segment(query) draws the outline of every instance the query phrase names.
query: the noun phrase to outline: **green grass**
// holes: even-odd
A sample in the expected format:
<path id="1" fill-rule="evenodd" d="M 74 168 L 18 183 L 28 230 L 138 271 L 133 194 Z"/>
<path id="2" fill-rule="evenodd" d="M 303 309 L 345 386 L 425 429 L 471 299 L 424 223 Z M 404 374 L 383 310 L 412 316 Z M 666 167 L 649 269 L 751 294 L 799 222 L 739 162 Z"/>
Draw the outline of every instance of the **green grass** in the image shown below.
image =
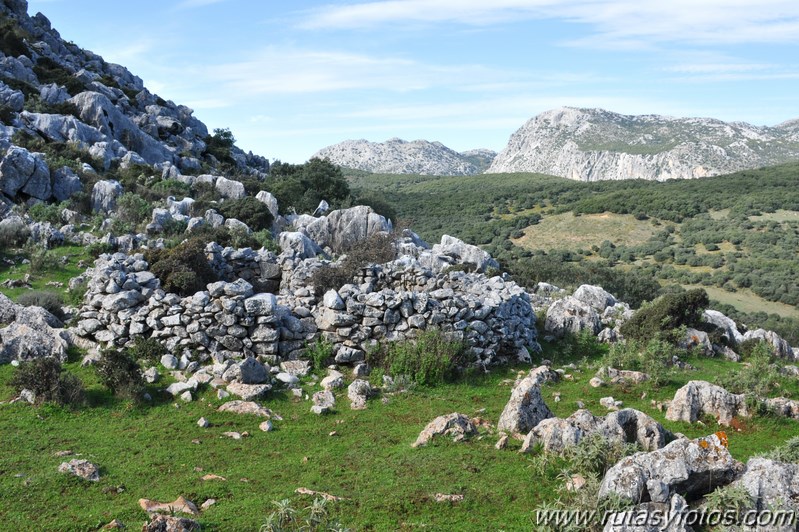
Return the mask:
<path id="1" fill-rule="evenodd" d="M 589 249 L 593 246 L 600 246 L 604 240 L 608 240 L 617 245 L 622 244 L 630 246 L 641 244 L 648 240 L 657 230 L 650 221 L 637 220 L 634 216 L 607 213 L 577 216 L 571 213 L 546 216 L 537 224 L 524 229 L 524 237 L 512 241 L 518 246 L 529 249 Z"/>
<path id="2" fill-rule="evenodd" d="M 67 291 L 69 280 L 85 272 L 85 268 L 79 268 L 77 264 L 81 261 L 90 266 L 94 260 L 84 247 L 75 245 L 68 245 L 51 249 L 47 252 L 58 260 L 66 256 L 66 263 L 60 263 L 59 268 L 54 268 L 40 275 L 31 275 L 31 285 L 34 290 L 54 291 L 63 294 Z M 0 250 L 0 279 L 9 279 L 16 280 L 23 279 L 30 271 L 30 264 L 23 264 L 21 259 L 29 258 L 21 248 L 16 250 Z M 13 300 L 29 290 L 28 288 L 8 288 L 0 286 L 0 292 Z M 64 288 L 47 286 L 47 282 L 63 282 Z M 5 263 L 4 259 L 10 259 L 16 262 L 13 266 Z"/>
<path id="3" fill-rule="evenodd" d="M 777 314 L 781 316 L 793 318 L 799 318 L 799 308 L 792 305 L 776 302 L 769 301 L 755 294 L 751 290 L 745 289 L 739 289 L 735 292 L 730 292 L 722 288 L 711 286 L 683 285 L 684 289 L 702 288 L 707 292 L 711 300 L 717 301 L 721 303 L 731 305 L 743 312 L 749 313 L 762 312 L 769 314 Z"/>
<path id="4" fill-rule="evenodd" d="M 259 418 L 215 412 L 220 403 L 211 389 L 205 389 L 196 401 L 178 406 L 152 389 L 156 404 L 139 407 L 113 398 L 100 388 L 91 370 L 72 362 L 67 368 L 81 376 L 89 387 L 90 406 L 74 411 L 48 406 L 0 405 L 0 480 L 4 503 L 0 508 L 0 521 L 11 529 L 76 530 L 94 529 L 117 517 L 133 529 L 147 519 L 136 503 L 140 497 L 168 502 L 182 495 L 199 504 L 211 497 L 219 501 L 198 518 L 206 530 L 257 530 L 272 510 L 272 501 L 289 498 L 297 508 L 311 503 L 311 498 L 293 493 L 298 486 L 325 492 L 347 499 L 333 504 L 332 512 L 343 524 L 355 530 L 531 530 L 536 506 L 557 498 L 557 466 L 540 477 L 532 472 L 533 456 L 515 453 L 521 443 L 512 440 L 508 451 L 494 450 L 495 436 L 486 433 L 463 444 L 440 439 L 419 450 L 409 447 L 421 430 L 435 416 L 457 411 L 496 423 L 512 389 L 501 381 L 514 378 L 519 368 L 500 368 L 467 382 L 415 388 L 412 392 L 392 397 L 386 405 L 378 398 L 369 401 L 367 411 L 350 411 L 344 391 L 337 394 L 337 413 L 321 417 L 309 413 L 310 403 L 277 392 L 263 402 L 284 418 L 270 434 L 258 431 Z M 699 370 L 673 373 L 667 386 L 655 390 L 651 386 L 591 388 L 588 383 L 596 368 L 572 372 L 574 379 L 543 387 L 544 399 L 559 417 L 574 413 L 578 399 L 597 415 L 607 413 L 598 400 L 608 394 L 653 416 L 671 430 L 695 437 L 719 430 L 713 421 L 704 426 L 667 422 L 649 401 L 671 399 L 676 389 L 690 379 L 712 380 L 721 372 L 735 368 L 733 363 L 708 359 L 690 359 Z M 797 421 L 767 417 L 743 421 L 740 432 L 728 428 L 731 453 L 740 460 L 778 445 L 796 433 Z M 68 449 L 102 466 L 100 483 L 88 484 L 56 472 L 61 460 L 53 453 Z M 561 364 L 582 358 L 580 350 L 557 351 L 547 344 L 544 355 Z M 14 369 L 0 366 L 0 400 L 6 400 L 14 394 L 6 385 Z M 435 493 L 457 493 L 466 496 L 461 503 L 435 503 L 432 498 Z M 238 441 L 222 437 L 223 431 L 249 432 L 251 436 Z M 799 397 L 799 383 L 785 385 L 783 392 Z M 202 481 L 201 476 L 210 473 L 226 477 L 227 481 Z M 202 415 L 214 425 L 204 430 L 195 424 Z M 554 402 L 554 392 L 560 392 L 562 401 Z"/>

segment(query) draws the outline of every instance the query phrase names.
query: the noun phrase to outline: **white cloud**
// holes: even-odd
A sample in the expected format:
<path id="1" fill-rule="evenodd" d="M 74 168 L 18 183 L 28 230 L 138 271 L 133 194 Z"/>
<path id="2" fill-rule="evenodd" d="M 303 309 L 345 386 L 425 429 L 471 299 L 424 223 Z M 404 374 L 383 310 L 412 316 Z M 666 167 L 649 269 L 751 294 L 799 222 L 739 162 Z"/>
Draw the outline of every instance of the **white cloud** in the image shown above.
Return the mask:
<path id="1" fill-rule="evenodd" d="M 469 83 L 463 80 L 493 79 L 513 75 L 478 65 L 438 65 L 424 63 L 401 57 L 381 57 L 355 53 L 331 51 L 321 51 L 279 47 L 268 47 L 244 61 L 205 67 L 195 73 L 226 87 L 232 96 L 245 97 L 270 94 L 288 94 L 330 92 L 350 90 L 379 90 L 399 93 L 422 90 L 437 87 L 468 87 Z"/>
<path id="2" fill-rule="evenodd" d="M 586 37 L 569 42 L 578 46 L 635 48 L 663 42 L 685 42 L 711 44 L 756 43 L 799 43 L 799 3 L 794 0 L 763 0 L 756 2 L 745 0 L 612 0 L 495 0 L 489 3 L 482 0 L 381 0 L 344 5 L 331 5 L 307 12 L 301 27 L 309 29 L 363 29 L 405 25 L 452 23 L 480 26 L 527 19 L 558 19 L 590 26 L 592 32 Z"/>

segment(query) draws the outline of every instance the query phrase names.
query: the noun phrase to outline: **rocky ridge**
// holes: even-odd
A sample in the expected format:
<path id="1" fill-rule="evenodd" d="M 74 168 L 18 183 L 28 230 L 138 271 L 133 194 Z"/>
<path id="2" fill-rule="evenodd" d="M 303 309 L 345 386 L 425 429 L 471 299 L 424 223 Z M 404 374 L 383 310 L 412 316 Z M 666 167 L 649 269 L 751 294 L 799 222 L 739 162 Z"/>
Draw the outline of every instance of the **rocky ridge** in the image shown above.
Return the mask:
<path id="1" fill-rule="evenodd" d="M 313 156 L 327 159 L 340 166 L 377 173 L 436 175 L 472 175 L 480 173 L 490 164 L 496 153 L 489 150 L 471 150 L 460 154 L 440 143 L 423 140 L 407 141 L 395 137 L 382 143 L 363 140 L 347 140 L 320 150 Z"/>
<path id="2" fill-rule="evenodd" d="M 506 148 L 499 153 L 486 173 L 535 172 L 559 176 L 581 181 L 636 179 L 656 180 L 700 178 L 777 164 L 799 159 L 799 131 L 794 120 L 770 127 L 760 127 L 740 122 L 729 123 L 709 118 L 677 118 L 654 115 L 629 116 L 598 109 L 563 107 L 545 112 L 531 119 L 512 135 Z"/>

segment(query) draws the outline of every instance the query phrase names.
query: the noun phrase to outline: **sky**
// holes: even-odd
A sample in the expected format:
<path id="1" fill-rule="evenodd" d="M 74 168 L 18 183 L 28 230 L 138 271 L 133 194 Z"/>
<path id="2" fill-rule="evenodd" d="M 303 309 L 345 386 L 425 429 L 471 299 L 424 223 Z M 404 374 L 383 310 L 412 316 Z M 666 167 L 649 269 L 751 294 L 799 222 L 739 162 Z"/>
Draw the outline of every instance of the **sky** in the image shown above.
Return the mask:
<path id="1" fill-rule="evenodd" d="M 29 0 L 29 13 L 43 12 L 64 38 L 128 68 L 159 96 L 190 107 L 209 128 L 230 128 L 242 149 L 282 162 L 303 163 L 321 148 L 352 138 L 380 142 L 391 138 L 436 140 L 457 151 L 479 148 L 503 150 L 511 134 L 536 114 L 560 106 L 600 108 L 621 113 L 711 117 L 768 126 L 799 117 L 799 3 L 795 0 L 420 0 L 339 1 L 291 0 L 138 0 L 134 2 L 99 0 Z"/>

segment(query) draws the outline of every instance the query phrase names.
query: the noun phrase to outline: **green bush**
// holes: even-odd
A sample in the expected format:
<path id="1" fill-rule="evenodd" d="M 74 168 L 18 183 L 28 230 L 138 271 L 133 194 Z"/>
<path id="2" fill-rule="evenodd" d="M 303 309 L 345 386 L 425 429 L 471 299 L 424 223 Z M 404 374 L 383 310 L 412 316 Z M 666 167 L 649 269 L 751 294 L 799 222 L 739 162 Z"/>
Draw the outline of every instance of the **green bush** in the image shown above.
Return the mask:
<path id="1" fill-rule="evenodd" d="M 799 435 L 790 439 L 783 444 L 762 455 L 765 458 L 785 463 L 799 463 Z"/>
<path id="2" fill-rule="evenodd" d="M 258 231 L 271 228 L 273 220 L 273 216 L 265 204 L 253 197 L 249 196 L 239 199 L 227 200 L 220 205 L 219 212 L 226 218 L 235 218 L 246 224 L 252 231 Z"/>
<path id="3" fill-rule="evenodd" d="M 267 183 L 268 189 L 276 197 L 283 213 L 290 213 L 292 209 L 299 213 L 313 213 L 319 204 L 321 200 L 325 200 L 334 208 L 341 206 L 350 196 L 349 186 L 341 171 L 341 169 L 326 159 L 313 158 L 302 165 L 294 165 L 276 162 L 270 167 L 270 177 Z"/>
<path id="4" fill-rule="evenodd" d="M 386 374 L 393 376 L 404 375 L 420 385 L 434 385 L 453 380 L 458 376 L 459 372 L 468 362 L 468 353 L 465 343 L 448 339 L 440 330 L 432 329 L 422 333 L 414 340 L 409 340 L 398 342 L 389 342 L 368 354 L 368 361 L 372 366 L 382 368 Z"/>
<path id="5" fill-rule="evenodd" d="M 72 286 L 68 291 L 65 300 L 66 304 L 75 307 L 80 307 L 83 303 L 84 297 L 88 289 L 88 279 L 85 278 L 82 282 Z"/>
<path id="6" fill-rule="evenodd" d="M 216 128 L 212 135 L 207 136 L 204 140 L 206 144 L 206 149 L 203 155 L 211 155 L 220 162 L 230 164 L 235 163 L 232 154 L 232 149 L 235 143 L 235 139 L 232 133 L 229 129 Z"/>
<path id="7" fill-rule="evenodd" d="M 47 291 L 35 290 L 21 294 L 16 301 L 18 304 L 26 307 L 33 306 L 41 307 L 48 311 L 60 320 L 64 320 L 65 316 L 62 309 L 64 302 L 63 297 L 58 293 Z"/>
<path id="8" fill-rule="evenodd" d="M 653 338 L 660 337 L 666 338 L 673 342 L 679 341 L 680 336 L 677 330 L 681 327 L 696 327 L 701 325 L 702 312 L 709 304 L 708 294 L 702 289 L 695 289 L 681 293 L 664 295 L 649 304 L 642 307 L 626 322 L 621 326 L 620 331 L 625 338 L 646 341 Z"/>
<path id="9" fill-rule="evenodd" d="M 30 230 L 24 224 L 8 224 L 0 226 L 0 248 L 8 250 L 7 249 L 15 248 L 23 245 L 28 239 L 30 235 Z"/>
<path id="10" fill-rule="evenodd" d="M 34 221 L 41 222 L 48 222 L 57 227 L 60 227 L 63 223 L 61 216 L 61 211 L 66 208 L 66 204 L 61 204 L 55 203 L 49 204 L 41 202 L 34 205 L 29 208 L 27 213 Z"/>
<path id="11" fill-rule="evenodd" d="M 55 83 L 60 86 L 64 86 L 69 94 L 73 96 L 86 90 L 84 84 L 65 68 L 50 58 L 45 56 L 40 56 L 36 62 L 33 69 L 40 83 L 45 84 Z"/>
<path id="12" fill-rule="evenodd" d="M 127 353 L 134 361 L 144 361 L 149 364 L 154 364 L 159 362 L 161 357 L 167 353 L 167 349 L 155 338 L 147 338 L 141 336 L 136 337 L 132 345 L 127 347 Z"/>
<path id="13" fill-rule="evenodd" d="M 313 365 L 314 369 L 320 370 L 325 368 L 333 359 L 333 344 L 320 338 L 318 338 L 315 343 L 306 346 L 306 353 Z"/>
<path id="14" fill-rule="evenodd" d="M 136 400 L 141 400 L 144 389 L 144 383 L 140 367 L 136 361 L 129 355 L 117 350 L 112 350 L 104 352 L 102 357 L 94 366 L 99 379 L 115 396 Z"/>
<path id="15" fill-rule="evenodd" d="M 635 340 L 628 340 L 623 343 L 614 343 L 601 361 L 601 366 L 624 370 L 640 371 L 649 375 L 649 382 L 656 386 L 664 385 L 668 380 L 668 376 L 676 349 L 671 343 L 658 339 L 653 339 L 646 342 Z"/>
<path id="16" fill-rule="evenodd" d="M 41 275 L 57 271 L 62 267 L 61 263 L 58 257 L 42 246 L 36 245 L 26 247 L 26 252 L 30 261 L 29 269 L 32 275 Z"/>
<path id="17" fill-rule="evenodd" d="M 136 193 L 126 192 L 120 196 L 117 202 L 116 219 L 133 229 L 134 229 L 150 217 L 153 207 L 149 202 Z"/>
<path id="18" fill-rule="evenodd" d="M 753 403 L 758 402 L 759 398 L 767 397 L 773 392 L 781 388 L 780 380 L 782 378 L 778 369 L 773 363 L 773 353 L 770 345 L 764 342 L 758 342 L 752 349 L 747 358 L 748 364 L 742 364 L 737 368 L 719 375 L 716 380 L 718 384 L 732 393 L 747 395 Z"/>
<path id="19" fill-rule="evenodd" d="M 204 240 L 195 237 L 183 242 L 171 250 L 151 250 L 145 253 L 145 257 L 150 266 L 150 271 L 160 279 L 162 288 L 166 291 L 188 296 L 205 289 L 207 284 L 218 281 L 218 278 L 209 265 L 205 250 L 206 245 Z"/>
<path id="20" fill-rule="evenodd" d="M 11 379 L 10 384 L 18 393 L 25 389 L 31 390 L 35 395 L 36 404 L 51 402 L 61 405 L 80 405 L 84 399 L 83 383 L 75 376 L 65 371 L 59 361 L 54 358 L 42 358 L 20 364 Z"/>

